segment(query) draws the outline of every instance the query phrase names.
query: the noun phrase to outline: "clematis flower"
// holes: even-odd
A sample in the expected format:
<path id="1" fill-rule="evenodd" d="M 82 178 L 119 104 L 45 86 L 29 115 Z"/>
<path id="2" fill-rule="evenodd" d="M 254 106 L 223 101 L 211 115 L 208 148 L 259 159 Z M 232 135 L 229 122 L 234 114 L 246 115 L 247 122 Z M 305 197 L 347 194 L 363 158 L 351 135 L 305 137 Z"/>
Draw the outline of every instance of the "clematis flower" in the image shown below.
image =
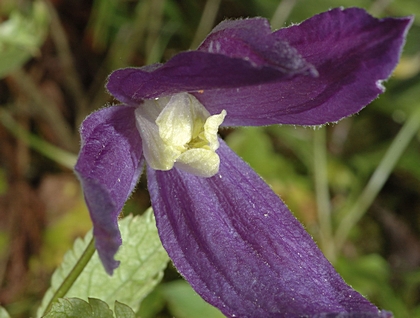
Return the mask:
<path id="1" fill-rule="evenodd" d="M 110 75 L 106 88 L 122 104 L 101 109 L 88 117 L 81 126 L 82 146 L 75 169 L 80 180 L 93 223 L 97 250 L 107 272 L 111 274 L 119 263 L 113 258 L 121 242 L 117 220 L 119 214 L 146 166 L 148 186 L 161 240 L 177 269 L 205 300 L 218 308 L 228 317 L 391 317 L 390 313 L 380 311 L 343 281 L 301 225 L 271 188 L 217 136 L 218 127 L 279 124 L 318 125 L 336 121 L 357 112 L 383 92 L 382 81 L 388 78 L 397 64 L 412 18 L 375 19 L 361 9 L 331 9 L 300 24 L 272 32 L 266 19 L 227 20 L 216 26 L 196 51 L 181 52 L 164 64 L 117 70 Z"/>

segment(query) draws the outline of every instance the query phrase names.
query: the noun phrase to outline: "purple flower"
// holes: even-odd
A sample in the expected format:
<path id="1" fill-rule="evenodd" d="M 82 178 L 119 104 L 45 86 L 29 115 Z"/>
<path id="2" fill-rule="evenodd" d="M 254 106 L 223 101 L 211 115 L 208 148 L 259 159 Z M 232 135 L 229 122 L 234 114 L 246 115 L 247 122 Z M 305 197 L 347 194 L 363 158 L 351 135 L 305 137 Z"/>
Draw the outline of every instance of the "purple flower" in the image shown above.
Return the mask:
<path id="1" fill-rule="evenodd" d="M 224 21 L 212 31 L 197 50 L 180 53 L 164 64 L 117 70 L 110 75 L 106 89 L 123 104 L 102 109 L 90 115 L 81 126 L 82 147 L 75 170 L 81 181 L 93 223 L 97 250 L 107 272 L 111 274 L 119 263 L 113 258 L 121 242 L 116 218 L 135 186 L 143 169 L 147 168 L 148 186 L 160 236 L 163 244 L 178 270 L 204 299 L 218 308 L 228 317 L 391 317 L 390 313 L 382 312 L 346 284 L 323 255 L 314 242 L 280 199 L 259 176 L 217 137 L 218 126 L 286 124 L 317 125 L 334 122 L 357 112 L 383 92 L 382 81 L 388 78 L 398 61 L 411 18 L 390 18 L 379 20 L 368 15 L 363 9 L 333 9 L 315 16 L 301 24 L 271 32 L 268 22 L 260 18 Z"/>

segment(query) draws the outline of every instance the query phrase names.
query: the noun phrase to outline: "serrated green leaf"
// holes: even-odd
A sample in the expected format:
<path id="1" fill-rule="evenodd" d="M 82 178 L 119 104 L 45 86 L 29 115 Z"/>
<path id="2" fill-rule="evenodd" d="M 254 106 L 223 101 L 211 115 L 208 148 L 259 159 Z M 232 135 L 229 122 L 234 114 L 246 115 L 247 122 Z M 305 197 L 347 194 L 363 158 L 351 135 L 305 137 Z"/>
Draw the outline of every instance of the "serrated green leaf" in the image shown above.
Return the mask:
<path id="1" fill-rule="evenodd" d="M 85 301 L 79 298 L 65 298 L 59 300 L 53 304 L 52 308 L 48 314 L 44 318 L 93 318 L 114 318 L 114 315 L 107 303 L 99 299 L 93 298 L 88 298 L 88 302 Z M 130 307 L 117 301 L 115 303 L 115 318 L 135 318 L 135 314 Z"/>
<path id="2" fill-rule="evenodd" d="M 88 299 L 89 303 L 81 299 L 77 298 L 67 298 L 63 299 L 60 299 L 53 304 L 52 308 L 45 318 L 81 318 L 79 317 L 88 318 L 114 318 L 113 311 L 109 308 L 108 304 L 98 299 L 92 298 Z"/>
<path id="3" fill-rule="evenodd" d="M 135 314 L 133 310 L 128 306 L 124 304 L 117 301 L 115 303 L 114 309 L 116 318 L 135 318 Z"/>
<path id="4" fill-rule="evenodd" d="M 21 66 L 31 57 L 39 53 L 39 48 L 43 42 L 47 33 L 49 21 L 47 8 L 44 2 L 38 1 L 33 2 L 33 8 L 31 16 L 27 17 L 16 11 L 12 12 L 8 20 L 0 24 L 0 78 L 4 77 L 8 73 Z"/>
<path id="5" fill-rule="evenodd" d="M 156 227 L 153 212 L 150 207 L 142 216 L 128 216 L 119 222 L 123 243 L 115 258 L 121 261 L 120 267 L 116 269 L 112 277 L 105 272 L 96 252 L 87 266 L 66 295 L 66 297 L 76 297 L 86 300 L 90 297 L 103 299 L 111 308 L 116 300 L 122 302 L 137 311 L 141 301 L 159 282 L 163 275 L 163 271 L 170 259 L 167 255 L 161 244 Z M 53 273 L 51 286 L 45 295 L 37 314 L 41 316 L 53 295 L 85 249 L 91 238 L 91 231 L 83 239 L 77 239 L 72 250 L 68 251 L 64 257 L 63 264 Z"/>
<path id="6" fill-rule="evenodd" d="M 10 318 L 10 316 L 5 308 L 0 306 L 0 318 Z"/>

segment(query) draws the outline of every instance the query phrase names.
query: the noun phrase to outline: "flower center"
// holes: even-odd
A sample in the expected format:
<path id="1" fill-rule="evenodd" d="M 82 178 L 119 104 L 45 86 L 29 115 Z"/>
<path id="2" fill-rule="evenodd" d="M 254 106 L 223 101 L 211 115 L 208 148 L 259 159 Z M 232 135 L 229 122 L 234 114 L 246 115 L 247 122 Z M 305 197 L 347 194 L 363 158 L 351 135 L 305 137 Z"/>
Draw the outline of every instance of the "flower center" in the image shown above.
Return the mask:
<path id="1" fill-rule="evenodd" d="M 174 95 L 153 100 L 147 100 L 135 110 L 137 128 L 141 136 L 143 144 L 143 152 L 146 160 L 150 167 L 156 170 L 169 170 L 175 167 L 198 176 L 211 177 L 218 172 L 220 161 L 219 157 L 215 152 L 219 146 L 217 132 L 226 115 L 225 109 L 218 115 L 211 115 L 205 108 L 194 96 L 187 93 L 179 93 Z"/>

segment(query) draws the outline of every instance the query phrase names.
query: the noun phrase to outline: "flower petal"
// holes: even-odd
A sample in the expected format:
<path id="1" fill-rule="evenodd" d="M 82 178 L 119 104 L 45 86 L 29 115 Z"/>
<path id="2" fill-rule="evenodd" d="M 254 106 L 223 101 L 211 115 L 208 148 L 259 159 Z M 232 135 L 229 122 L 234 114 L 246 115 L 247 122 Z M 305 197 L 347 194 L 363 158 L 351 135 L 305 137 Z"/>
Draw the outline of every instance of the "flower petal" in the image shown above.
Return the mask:
<path id="1" fill-rule="evenodd" d="M 412 18 L 392 19 L 375 19 L 360 8 L 336 9 L 317 15 L 300 24 L 271 33 L 267 21 L 260 18 L 223 22 L 213 30 L 197 51 L 180 53 L 163 65 L 118 70 L 110 75 L 107 88 L 115 98 L 130 105 L 137 105 L 141 100 L 183 92 L 193 93 L 212 114 L 220 113 L 224 108 L 228 114 L 223 126 L 285 124 L 317 125 L 335 121 L 357 112 L 383 92 L 381 81 L 387 79 L 397 64 L 407 31 L 412 22 Z M 320 76 L 293 76 L 298 75 L 318 74 Z"/>
<path id="2" fill-rule="evenodd" d="M 302 58 L 296 50 L 279 37 L 274 38 L 267 21 L 261 18 L 255 18 L 246 20 L 232 21 L 223 23 L 211 33 L 209 39 L 203 43 L 199 51 L 180 52 L 165 64 L 145 67 L 120 69 L 112 73 L 108 79 L 107 88 L 111 94 L 121 102 L 131 105 L 138 105 L 141 100 L 170 95 L 181 92 L 194 92 L 211 89 L 226 88 L 234 88 L 251 85 L 256 85 L 290 78 L 297 74 L 316 75 L 316 70 Z"/>
<path id="3" fill-rule="evenodd" d="M 276 31 L 273 36 L 285 40 L 301 54 L 306 61 L 314 65 L 319 74 L 318 77 L 298 76 L 285 81 L 232 89 L 227 88 L 205 91 L 201 94 L 193 93 L 212 114 L 225 109 L 228 115 L 223 124 L 224 126 L 283 124 L 316 125 L 337 121 L 359 111 L 384 91 L 381 82 L 389 77 L 398 62 L 407 31 L 412 22 L 412 18 L 399 18 L 374 19 L 362 9 L 353 8 L 349 9 L 335 9 L 315 16 L 298 25 Z"/>
<path id="4" fill-rule="evenodd" d="M 230 150 L 224 142 L 220 141 L 219 155 L 221 160 L 219 173 L 210 178 L 200 178 L 176 169 L 164 172 L 148 169 L 148 185 L 160 235 L 163 244 L 178 270 L 204 299 L 218 308 L 228 317 L 290 317 L 328 313 L 343 313 L 360 312 L 378 314 L 377 308 L 348 286 L 336 272 L 301 225 L 278 197 L 260 177 L 245 163 Z"/>
<path id="5" fill-rule="evenodd" d="M 343 313 L 324 313 L 310 317 L 313 318 L 393 318 L 393 314 L 389 312 L 385 311 L 382 311 L 378 313 L 367 312 L 363 312 Z"/>
<path id="6" fill-rule="evenodd" d="M 82 146 L 75 169 L 83 188 L 85 198 L 93 223 L 96 248 L 107 272 L 111 274 L 120 262 L 114 261 L 114 256 L 121 244 L 121 237 L 118 227 L 117 218 L 124 204 L 137 182 L 142 170 L 142 149 L 141 140 L 136 128 L 134 116 L 134 108 L 129 106 L 114 106 L 97 111 L 90 115 L 81 125 Z"/>
<path id="7" fill-rule="evenodd" d="M 199 51 L 227 55 L 225 56 L 241 58 L 248 61 L 255 66 L 270 66 L 286 72 L 292 72 L 307 69 L 316 76 L 316 70 L 312 68 L 308 69 L 308 65 L 303 59 L 299 58 L 299 53 L 283 39 L 272 32 L 268 20 L 261 18 L 254 18 L 252 19 L 226 20 L 217 25 L 206 38 L 197 50 Z"/>

